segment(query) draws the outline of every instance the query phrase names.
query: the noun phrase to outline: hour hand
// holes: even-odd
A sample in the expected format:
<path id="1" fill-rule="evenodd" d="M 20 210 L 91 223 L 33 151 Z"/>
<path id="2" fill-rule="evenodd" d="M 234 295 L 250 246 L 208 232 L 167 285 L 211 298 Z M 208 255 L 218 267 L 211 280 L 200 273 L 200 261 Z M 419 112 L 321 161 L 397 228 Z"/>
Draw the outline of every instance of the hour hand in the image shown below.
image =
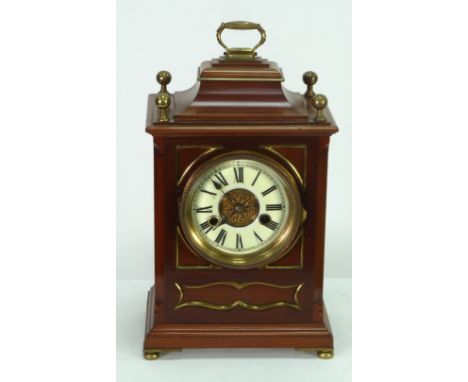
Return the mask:
<path id="1" fill-rule="evenodd" d="M 221 190 L 224 193 L 222 190 L 222 185 L 219 183 L 213 180 L 212 181 L 212 182 L 214 186 L 217 190 Z"/>

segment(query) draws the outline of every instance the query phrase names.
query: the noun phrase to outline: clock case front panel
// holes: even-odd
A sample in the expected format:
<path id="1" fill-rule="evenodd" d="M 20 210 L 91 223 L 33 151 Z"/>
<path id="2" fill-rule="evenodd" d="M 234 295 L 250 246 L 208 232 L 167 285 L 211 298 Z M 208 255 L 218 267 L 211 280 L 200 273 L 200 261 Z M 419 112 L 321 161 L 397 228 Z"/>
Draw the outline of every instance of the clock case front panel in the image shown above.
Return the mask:
<path id="1" fill-rule="evenodd" d="M 155 194 L 155 231 L 156 243 L 155 286 L 148 295 L 147 335 L 144 348 L 191 347 L 228 347 L 232 346 L 253 347 L 316 347 L 331 348 L 333 342 L 322 298 L 327 165 L 329 135 L 320 134 L 311 137 L 277 136 L 231 136 L 227 139 L 219 136 L 203 137 L 154 137 L 155 181 L 159 185 Z M 178 208 L 185 182 L 196 168 L 220 154 L 238 150 L 251 150 L 270 157 L 290 170 L 295 176 L 301 195 L 302 204 L 307 213 L 300 236 L 294 246 L 280 260 L 259 269 L 236 270 L 214 266 L 191 251 L 180 230 Z M 245 324 L 240 332 L 251 333 L 243 340 L 234 340 L 229 329 L 239 328 L 239 324 Z M 272 326 L 271 334 L 265 338 L 266 331 L 256 341 L 254 332 L 266 326 Z M 209 303 L 204 306 L 192 305 L 193 301 Z M 194 340 L 198 333 L 203 340 Z M 224 325 L 218 331 L 212 331 L 220 325 Z M 267 337 L 272 341 L 268 346 Z M 248 326 L 253 332 L 246 331 Z"/>

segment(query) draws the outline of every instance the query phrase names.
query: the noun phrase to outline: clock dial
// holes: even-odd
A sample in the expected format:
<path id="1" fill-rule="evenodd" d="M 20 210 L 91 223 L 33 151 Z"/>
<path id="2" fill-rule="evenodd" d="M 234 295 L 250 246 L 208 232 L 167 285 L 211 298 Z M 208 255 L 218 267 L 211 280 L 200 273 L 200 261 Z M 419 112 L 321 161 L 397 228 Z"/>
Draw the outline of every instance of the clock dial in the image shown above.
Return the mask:
<path id="1" fill-rule="evenodd" d="M 274 259 L 295 237 L 300 220 L 299 205 L 299 198 L 294 179 L 282 166 L 257 154 L 239 154 L 226 156 L 208 163 L 197 171 L 187 185 L 182 202 L 182 227 L 198 253 L 205 257 L 215 254 L 210 258 L 219 264 L 220 257 L 224 259 L 221 263 L 227 265 L 255 263 L 255 258 L 261 257 L 263 262 Z"/>
<path id="2" fill-rule="evenodd" d="M 191 208 L 192 216 L 200 233 L 208 243 L 227 253 L 239 253 L 246 254 L 254 252 L 268 245 L 280 233 L 286 222 L 289 211 L 289 203 L 284 186 L 274 170 L 262 163 L 251 160 L 241 159 L 225 161 L 208 169 L 200 177 L 198 182 L 194 185 L 195 189 Z"/>

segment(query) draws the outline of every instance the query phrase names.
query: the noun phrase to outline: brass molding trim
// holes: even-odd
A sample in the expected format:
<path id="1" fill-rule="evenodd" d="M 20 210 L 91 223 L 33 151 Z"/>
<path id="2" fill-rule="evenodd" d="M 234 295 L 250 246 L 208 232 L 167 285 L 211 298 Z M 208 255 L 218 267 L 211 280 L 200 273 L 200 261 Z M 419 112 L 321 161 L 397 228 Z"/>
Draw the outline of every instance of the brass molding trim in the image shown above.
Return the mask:
<path id="1" fill-rule="evenodd" d="M 259 147 L 266 150 L 267 150 L 284 161 L 295 175 L 299 181 L 303 189 L 307 188 L 306 187 L 307 161 L 307 145 L 263 145 Z M 299 148 L 303 149 L 304 155 L 304 165 L 303 174 L 300 174 L 296 167 L 291 163 L 289 159 L 279 152 L 274 149 L 276 148 Z"/>
<path id="2" fill-rule="evenodd" d="M 176 282 L 175 286 L 179 293 L 179 299 L 177 304 L 174 308 L 174 310 L 187 307 L 201 307 L 212 310 L 225 311 L 239 307 L 250 310 L 257 311 L 267 310 L 280 307 L 287 307 L 300 310 L 302 309 L 298 300 L 299 293 L 304 284 L 303 283 L 294 285 L 279 285 L 262 282 L 250 282 L 246 283 L 230 282 L 218 282 L 200 285 L 183 285 Z M 249 304 L 241 300 L 237 300 L 230 304 L 226 305 L 216 304 L 204 301 L 200 301 L 196 300 L 183 302 L 184 298 L 184 294 L 183 289 L 200 289 L 218 285 L 227 285 L 239 290 L 246 288 L 253 285 L 262 285 L 280 289 L 286 289 L 295 288 L 294 297 L 294 303 L 282 301 L 259 305 Z"/>
<path id="3" fill-rule="evenodd" d="M 214 151 L 224 148 L 224 146 L 220 145 L 213 146 L 209 145 L 176 145 L 176 161 L 175 165 L 176 175 L 180 174 L 179 173 L 179 151 L 186 149 L 205 149 L 205 151 L 196 157 L 185 169 L 181 175 L 177 182 L 177 186 L 180 186 L 186 176 L 189 172 L 199 160 Z"/>
<path id="4" fill-rule="evenodd" d="M 201 72 L 199 67 L 198 69 L 197 80 L 201 82 L 206 81 L 220 81 L 235 82 L 239 81 L 256 82 L 285 82 L 284 75 L 282 69 L 278 69 L 280 76 L 279 78 L 272 78 L 250 77 L 208 77 L 202 78 Z M 239 73 L 239 71 L 231 70 L 232 71 L 227 70 L 223 70 L 223 73 Z"/>

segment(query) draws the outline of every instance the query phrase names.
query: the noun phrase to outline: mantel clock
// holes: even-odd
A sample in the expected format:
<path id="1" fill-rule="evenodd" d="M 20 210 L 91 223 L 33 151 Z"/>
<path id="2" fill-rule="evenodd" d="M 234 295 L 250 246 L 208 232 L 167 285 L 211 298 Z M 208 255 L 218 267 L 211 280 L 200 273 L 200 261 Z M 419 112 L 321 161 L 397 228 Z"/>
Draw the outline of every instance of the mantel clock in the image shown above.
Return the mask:
<path id="1" fill-rule="evenodd" d="M 282 86 L 283 74 L 275 63 L 257 56 L 257 48 L 265 41 L 266 33 L 259 24 L 238 21 L 221 24 L 217 32 L 218 41 L 225 49 L 224 56 L 201 63 L 196 84 L 189 90 L 170 94 L 168 88 L 172 76 L 165 70 L 157 74 L 160 91 L 149 96 L 146 130 L 154 139 L 155 214 L 155 283 L 148 295 L 144 352 L 146 359 L 156 359 L 161 352 L 193 348 L 291 348 L 316 351 L 321 358 L 332 358 L 333 340 L 323 300 L 323 280 L 327 163 L 329 139 L 338 130 L 327 106 L 327 98 L 313 91 L 318 76 L 309 70 L 302 77 L 307 87 L 304 94 L 290 92 Z M 256 29 L 260 34 L 260 42 L 254 48 L 230 48 L 221 40 L 224 29 Z"/>

